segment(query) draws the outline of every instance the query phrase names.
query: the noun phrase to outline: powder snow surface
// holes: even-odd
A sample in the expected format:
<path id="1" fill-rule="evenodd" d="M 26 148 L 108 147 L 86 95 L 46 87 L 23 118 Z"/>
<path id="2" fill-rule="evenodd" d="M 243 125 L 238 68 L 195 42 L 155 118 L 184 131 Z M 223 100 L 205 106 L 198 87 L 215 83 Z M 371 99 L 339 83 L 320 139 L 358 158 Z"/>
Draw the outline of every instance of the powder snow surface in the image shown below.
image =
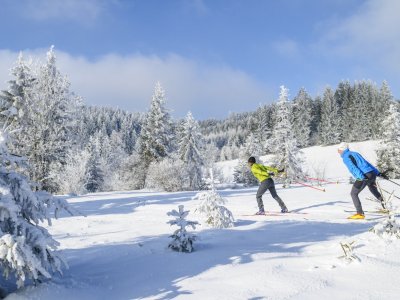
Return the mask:
<path id="1" fill-rule="evenodd" d="M 297 185 L 284 189 L 278 184 L 277 191 L 293 214 L 270 216 L 251 216 L 257 209 L 255 197 L 256 188 L 219 191 L 227 200 L 226 207 L 232 211 L 236 219 L 234 229 L 215 230 L 202 225 L 196 229 L 199 239 L 195 244 L 195 252 L 189 254 L 173 252 L 167 248 L 169 236 L 175 229 L 166 223 L 170 218 L 165 214 L 181 204 L 191 211 L 188 219 L 204 222 L 194 211 L 198 200 L 191 200 L 196 192 L 162 193 L 139 191 L 90 194 L 68 199 L 69 203 L 75 208 L 86 214 L 87 218 L 65 216 L 55 222 L 50 231 L 61 244 L 61 248 L 70 266 L 63 276 L 36 286 L 30 286 L 10 295 L 6 299 L 164 299 L 380 299 L 399 299 L 400 287 L 400 240 L 383 240 L 367 230 L 382 220 L 382 216 L 374 212 L 377 204 L 366 199 L 370 195 L 368 191 L 360 193 L 367 219 L 360 221 L 350 221 L 346 219 L 353 207 L 349 194 L 352 185 L 347 183 L 349 175 L 344 167 L 334 147 L 312 147 L 305 150 L 306 160 L 310 167 L 338 183 L 324 185 L 326 193 Z M 339 242 L 354 242 L 355 246 L 354 252 L 362 261 L 349 264 L 337 258 L 343 254 Z M 352 145 L 374 163 L 376 142 L 367 142 Z M 265 208 L 270 211 L 278 211 L 278 206 L 268 193 L 264 197 Z M 385 189 L 392 191 L 397 187 L 387 182 L 379 181 Z M 225 162 L 224 170 L 228 170 L 230 162 Z M 399 207 L 400 200 L 395 199 L 394 204 Z"/>

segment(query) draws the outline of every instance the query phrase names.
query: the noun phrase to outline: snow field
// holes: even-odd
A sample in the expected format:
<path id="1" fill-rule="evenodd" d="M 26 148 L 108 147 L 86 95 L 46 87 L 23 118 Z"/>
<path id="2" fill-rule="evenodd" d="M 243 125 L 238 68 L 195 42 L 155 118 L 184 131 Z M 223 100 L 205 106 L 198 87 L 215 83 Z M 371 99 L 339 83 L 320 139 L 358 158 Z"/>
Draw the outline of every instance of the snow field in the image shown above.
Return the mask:
<path id="1" fill-rule="evenodd" d="M 341 163 L 334 147 L 310 147 L 304 151 L 308 162 L 315 158 L 316 163 L 326 163 L 326 178 L 339 180 L 339 184 L 325 184 L 326 193 L 297 185 L 284 189 L 277 184 L 277 191 L 290 210 L 295 213 L 276 216 L 251 216 L 257 209 L 255 197 L 257 188 L 233 189 L 218 191 L 228 201 L 225 205 L 235 216 L 235 227 L 227 229 L 210 229 L 195 211 L 198 201 L 192 199 L 196 192 L 160 193 L 140 191 L 91 194 L 67 199 L 71 205 L 88 216 L 78 217 L 65 216 L 57 221 L 48 229 L 61 244 L 61 249 L 70 266 L 63 276 L 37 286 L 29 286 L 16 293 L 9 295 L 7 299 L 208 299 L 397 299 L 400 292 L 398 277 L 400 273 L 400 240 L 383 240 L 368 230 L 382 220 L 382 216 L 373 212 L 377 207 L 374 202 L 367 200 L 369 193 L 366 189 L 360 194 L 367 220 L 350 221 L 346 219 L 351 213 L 344 210 L 354 210 L 349 193 L 352 186 L 347 183 L 348 175 Z M 194 244 L 194 253 L 176 253 L 167 248 L 172 233 L 176 228 L 166 224 L 171 218 L 165 214 L 181 204 L 191 211 L 187 220 L 199 221 L 201 225 L 195 231 L 199 238 Z M 362 261 L 349 263 L 337 258 L 343 254 L 340 242 L 355 242 L 354 252 Z M 351 144 L 353 150 L 358 150 L 374 164 L 373 152 L 376 142 Z M 279 211 L 277 204 L 267 192 L 264 197 L 266 211 Z M 397 187 L 386 181 L 378 180 L 382 187 L 390 192 Z M 220 163 L 226 170 L 232 162 Z M 393 203 L 398 207 L 400 203 L 396 198 Z"/>

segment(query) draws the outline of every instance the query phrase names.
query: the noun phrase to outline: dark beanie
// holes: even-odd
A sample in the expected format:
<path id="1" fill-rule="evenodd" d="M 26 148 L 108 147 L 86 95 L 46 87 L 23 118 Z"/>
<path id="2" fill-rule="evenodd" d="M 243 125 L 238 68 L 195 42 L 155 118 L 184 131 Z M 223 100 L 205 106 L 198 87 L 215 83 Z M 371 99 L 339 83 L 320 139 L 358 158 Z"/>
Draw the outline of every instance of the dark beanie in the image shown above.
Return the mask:
<path id="1" fill-rule="evenodd" d="M 249 163 L 256 163 L 256 161 L 255 157 L 250 157 L 248 160 Z"/>

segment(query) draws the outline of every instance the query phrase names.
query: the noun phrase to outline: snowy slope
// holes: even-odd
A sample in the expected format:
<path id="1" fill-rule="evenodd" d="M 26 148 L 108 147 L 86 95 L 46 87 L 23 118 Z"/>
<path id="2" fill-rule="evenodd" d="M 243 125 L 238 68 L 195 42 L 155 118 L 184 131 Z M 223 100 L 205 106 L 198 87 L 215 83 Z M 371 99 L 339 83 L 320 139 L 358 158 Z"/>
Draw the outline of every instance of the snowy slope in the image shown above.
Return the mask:
<path id="1" fill-rule="evenodd" d="M 367 231 L 383 218 L 374 212 L 376 204 L 365 199 L 370 194 L 366 191 L 361 194 L 365 210 L 370 211 L 365 221 L 348 221 L 346 217 L 353 208 L 349 195 L 351 186 L 346 183 L 325 185 L 326 193 L 300 186 L 284 189 L 278 185 L 278 192 L 289 208 L 296 213 L 276 216 L 251 216 L 256 210 L 255 189 L 226 190 L 219 192 L 228 200 L 226 205 L 237 218 L 233 229 L 215 230 L 199 225 L 196 232 L 200 238 L 195 245 L 196 252 L 188 254 L 172 252 L 167 247 L 173 229 L 166 223 L 170 218 L 165 214 L 181 204 L 192 211 L 188 219 L 203 221 L 194 211 L 197 201 L 192 199 L 194 192 L 167 193 L 155 193 L 140 191 L 93 194 L 69 199 L 70 204 L 85 213 L 87 217 L 64 217 L 55 222 L 50 230 L 59 241 L 70 267 L 61 278 L 55 278 L 36 287 L 31 286 L 11 295 L 7 299 L 205 299 L 398 299 L 400 291 L 399 281 L 400 263 L 398 256 L 400 249 L 400 240 L 386 241 Z M 339 244 L 341 241 L 347 242 L 356 241 L 355 252 L 362 261 L 348 264 L 337 258 L 343 253 Z M 278 205 L 266 194 L 264 200 L 267 210 L 277 211 Z M 325 156 L 315 146 L 313 158 Z M 395 186 L 386 182 L 381 182 L 387 190 L 393 190 Z M 396 200 L 395 204 L 400 206 L 400 201 Z M 344 171 L 341 176 L 347 177 Z"/>
<path id="2" fill-rule="evenodd" d="M 314 177 L 337 180 L 338 179 L 349 179 L 349 174 L 347 169 L 343 164 L 339 155 L 337 152 L 337 145 L 330 146 L 316 146 L 302 149 L 304 160 L 304 167 L 310 176 Z M 350 149 L 359 152 L 368 160 L 375 165 L 377 157 L 375 151 L 379 146 L 379 141 L 365 141 L 367 142 L 350 143 Z M 238 160 L 232 160 L 217 163 L 216 166 L 223 174 L 225 182 L 233 182 L 233 175 L 234 169 L 238 162 Z M 271 162 L 272 156 L 268 155 L 260 158 L 263 163 L 267 164 Z"/>

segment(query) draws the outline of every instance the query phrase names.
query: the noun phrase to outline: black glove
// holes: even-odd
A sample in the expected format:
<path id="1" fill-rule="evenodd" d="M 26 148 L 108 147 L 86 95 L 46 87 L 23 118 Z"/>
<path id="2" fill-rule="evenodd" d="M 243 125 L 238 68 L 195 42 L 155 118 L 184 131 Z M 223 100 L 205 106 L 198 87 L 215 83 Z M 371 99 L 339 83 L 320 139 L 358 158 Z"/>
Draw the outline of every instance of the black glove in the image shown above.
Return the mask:
<path id="1" fill-rule="evenodd" d="M 283 168 L 279 170 L 278 169 L 278 173 L 282 173 L 286 170 Z"/>
<path id="2" fill-rule="evenodd" d="M 388 180 L 389 178 L 389 176 L 387 174 L 388 171 L 387 171 L 380 173 L 378 176 L 383 178 L 384 179 Z"/>

